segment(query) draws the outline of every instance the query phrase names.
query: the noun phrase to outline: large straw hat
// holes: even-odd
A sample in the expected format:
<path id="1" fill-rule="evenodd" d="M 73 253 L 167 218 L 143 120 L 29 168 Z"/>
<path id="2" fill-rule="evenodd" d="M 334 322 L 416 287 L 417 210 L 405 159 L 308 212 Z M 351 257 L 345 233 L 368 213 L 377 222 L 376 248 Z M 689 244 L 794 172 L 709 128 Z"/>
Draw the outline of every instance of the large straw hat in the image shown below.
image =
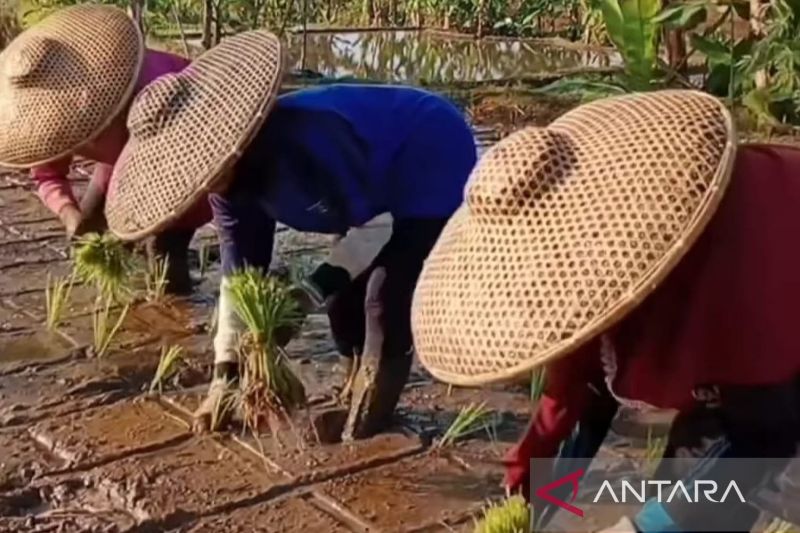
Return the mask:
<path id="1" fill-rule="evenodd" d="M 0 54 L 0 165 L 23 168 L 41 164 L 64 157 L 95 137 L 125 108 L 134 90 L 144 53 L 143 39 L 137 27 L 124 11 L 114 7 L 98 5 L 78 5 L 57 11 L 18 36 Z"/>
<path id="2" fill-rule="evenodd" d="M 110 229 L 119 237 L 126 240 L 139 239 L 155 233 L 168 226 L 224 180 L 264 121 L 276 97 L 283 69 L 283 49 L 277 37 L 267 31 L 250 31 L 228 38 L 196 59 L 182 72 L 161 77 L 146 87 L 136 98 L 129 112 L 128 123 L 130 138 L 114 168 L 105 209 Z"/>
<path id="3" fill-rule="evenodd" d="M 656 287 L 690 248 L 713 214 L 727 185 L 735 152 L 734 127 L 728 111 L 714 97 L 694 91 L 663 91 L 605 99 L 573 109 L 546 128 L 529 127 L 513 134 L 490 149 L 475 168 L 467 185 L 464 203 L 448 223 L 427 260 L 415 291 L 412 318 L 415 346 L 422 363 L 436 378 L 456 385 L 475 385 L 516 378 L 549 360 L 571 352 L 618 321 Z"/>

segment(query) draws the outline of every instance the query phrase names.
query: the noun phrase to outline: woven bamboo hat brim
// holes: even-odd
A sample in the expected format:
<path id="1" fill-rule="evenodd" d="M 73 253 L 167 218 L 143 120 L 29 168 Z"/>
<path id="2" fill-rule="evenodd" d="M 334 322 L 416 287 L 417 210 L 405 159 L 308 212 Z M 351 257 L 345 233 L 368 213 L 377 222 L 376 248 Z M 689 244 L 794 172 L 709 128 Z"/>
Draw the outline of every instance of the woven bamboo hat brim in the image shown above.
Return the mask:
<path id="1" fill-rule="evenodd" d="M 183 71 L 158 78 L 137 96 L 129 112 L 128 121 L 130 137 L 115 166 L 108 192 L 105 211 L 110 229 L 122 240 L 135 240 L 149 236 L 169 226 L 212 189 L 221 184 L 263 123 L 276 97 L 280 85 L 284 60 L 282 47 L 278 38 L 267 31 L 250 31 L 228 38 L 196 59 Z"/>
<path id="2" fill-rule="evenodd" d="M 516 132 L 490 149 L 474 169 L 465 190 L 465 201 L 446 226 L 424 266 L 415 291 L 411 317 L 415 344 L 421 363 L 440 381 L 466 386 L 510 380 L 525 375 L 543 363 L 571 352 L 620 320 L 661 282 L 695 241 L 714 212 L 728 183 L 735 151 L 735 132 L 729 112 L 713 97 L 696 91 L 664 91 L 604 99 L 573 109 L 545 128 L 530 127 Z"/>
<path id="3" fill-rule="evenodd" d="M 98 5 L 79 5 L 59 10 L 16 37 L 0 54 L 0 166 L 24 168 L 46 163 L 68 155 L 103 131 L 110 122 L 124 110 L 131 98 L 143 60 L 144 44 L 139 30 L 125 12 L 115 7 Z"/>

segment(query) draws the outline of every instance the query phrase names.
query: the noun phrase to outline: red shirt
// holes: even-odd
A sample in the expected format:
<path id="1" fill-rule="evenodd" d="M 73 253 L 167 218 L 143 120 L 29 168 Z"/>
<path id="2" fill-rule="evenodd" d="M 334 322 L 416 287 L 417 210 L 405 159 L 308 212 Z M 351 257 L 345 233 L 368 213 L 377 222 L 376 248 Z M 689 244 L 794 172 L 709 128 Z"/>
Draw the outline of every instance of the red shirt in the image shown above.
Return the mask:
<path id="1" fill-rule="evenodd" d="M 67 158 L 31 169 L 31 175 L 37 185 L 37 192 L 42 201 L 56 215 L 67 205 L 78 207 L 68 178 L 72 157 Z M 141 70 L 133 94 L 138 94 L 146 85 L 163 75 L 180 71 L 190 64 L 190 60 L 177 55 L 148 49 L 145 54 Z M 107 191 L 113 166 L 120 154 L 122 146 L 112 142 L 104 152 L 98 155 L 91 180 L 101 191 Z M 209 203 L 205 199 L 174 225 L 183 228 L 197 228 L 210 221 L 212 217 Z"/>
<path id="2" fill-rule="evenodd" d="M 605 381 L 617 397 L 640 401 L 659 408 L 685 409 L 693 404 L 692 390 L 703 385 L 753 385 L 785 382 L 800 375 L 800 340 L 797 308 L 800 303 L 800 247 L 795 242 L 800 234 L 800 150 L 788 146 L 746 145 L 739 148 L 730 186 L 709 225 L 690 251 L 656 291 L 606 335 L 606 350 L 601 350 L 600 338 L 548 366 L 546 392 L 525 436 L 507 456 L 507 483 L 516 487 L 528 473 L 528 458 L 554 456 L 561 442 L 567 438 L 591 400 L 589 385 L 603 386 Z M 614 362 L 615 370 L 605 367 L 603 363 Z"/>

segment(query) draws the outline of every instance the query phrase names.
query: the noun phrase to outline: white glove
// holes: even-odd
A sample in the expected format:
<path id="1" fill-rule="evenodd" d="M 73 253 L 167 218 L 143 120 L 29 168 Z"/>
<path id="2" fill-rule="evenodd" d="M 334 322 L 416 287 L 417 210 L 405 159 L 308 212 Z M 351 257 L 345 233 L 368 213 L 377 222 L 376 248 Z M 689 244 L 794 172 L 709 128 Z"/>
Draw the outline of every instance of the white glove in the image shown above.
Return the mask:
<path id="1" fill-rule="evenodd" d="M 238 360 L 237 343 L 241 333 L 245 332 L 245 326 L 238 317 L 233 306 L 229 289 L 229 280 L 223 276 L 220 285 L 220 295 L 218 303 L 218 319 L 217 328 L 213 343 L 214 351 L 214 363 L 236 363 Z"/>

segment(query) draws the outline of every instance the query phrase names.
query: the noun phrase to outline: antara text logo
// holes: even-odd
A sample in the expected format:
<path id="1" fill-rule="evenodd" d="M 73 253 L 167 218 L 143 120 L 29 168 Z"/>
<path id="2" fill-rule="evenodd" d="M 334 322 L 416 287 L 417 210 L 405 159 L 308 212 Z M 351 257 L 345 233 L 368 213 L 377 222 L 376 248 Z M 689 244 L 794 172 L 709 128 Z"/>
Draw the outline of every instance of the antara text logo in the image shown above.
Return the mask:
<path id="1" fill-rule="evenodd" d="M 585 499 L 595 504 L 612 502 L 620 504 L 637 503 L 644 503 L 649 500 L 654 500 L 660 503 L 667 503 L 678 500 L 688 503 L 723 503 L 733 501 L 747 503 L 736 481 L 732 480 L 725 485 L 720 485 L 714 480 L 695 480 L 690 482 L 663 480 L 648 480 L 632 481 L 623 479 L 613 483 L 609 480 L 604 480 L 600 487 L 590 492 Z M 580 517 L 584 517 L 584 510 L 574 505 L 580 488 L 580 481 L 584 474 L 584 469 L 579 469 L 534 491 L 537 497 Z M 569 484 L 571 494 L 568 502 L 552 494 L 556 488 Z"/>

